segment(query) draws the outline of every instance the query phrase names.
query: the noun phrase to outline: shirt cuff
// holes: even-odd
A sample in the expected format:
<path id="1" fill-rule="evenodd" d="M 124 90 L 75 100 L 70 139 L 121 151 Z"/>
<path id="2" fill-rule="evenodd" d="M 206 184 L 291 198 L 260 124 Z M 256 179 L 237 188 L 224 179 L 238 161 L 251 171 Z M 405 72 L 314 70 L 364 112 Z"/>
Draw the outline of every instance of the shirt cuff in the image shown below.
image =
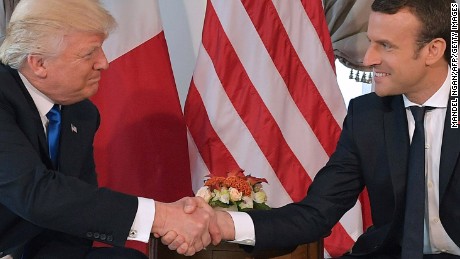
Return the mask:
<path id="1" fill-rule="evenodd" d="M 154 200 L 140 197 L 138 197 L 138 209 L 128 236 L 127 240 L 131 240 L 143 242 L 148 243 L 155 215 L 155 204 Z"/>
<path id="2" fill-rule="evenodd" d="M 235 233 L 235 240 L 229 242 L 245 245 L 249 245 L 254 246 L 255 244 L 255 234 L 254 225 L 252 219 L 247 213 L 241 212 L 236 212 L 228 211 L 234 223 Z"/>

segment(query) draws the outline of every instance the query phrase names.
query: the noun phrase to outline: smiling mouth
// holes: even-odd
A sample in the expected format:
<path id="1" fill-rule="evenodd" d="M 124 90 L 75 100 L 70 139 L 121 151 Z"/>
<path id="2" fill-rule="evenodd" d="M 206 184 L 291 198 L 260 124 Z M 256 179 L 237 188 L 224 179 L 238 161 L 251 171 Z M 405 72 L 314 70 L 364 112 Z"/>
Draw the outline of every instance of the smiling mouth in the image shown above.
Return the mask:
<path id="1" fill-rule="evenodd" d="M 374 77 L 383 77 L 391 75 L 389 73 L 379 72 L 374 72 Z"/>

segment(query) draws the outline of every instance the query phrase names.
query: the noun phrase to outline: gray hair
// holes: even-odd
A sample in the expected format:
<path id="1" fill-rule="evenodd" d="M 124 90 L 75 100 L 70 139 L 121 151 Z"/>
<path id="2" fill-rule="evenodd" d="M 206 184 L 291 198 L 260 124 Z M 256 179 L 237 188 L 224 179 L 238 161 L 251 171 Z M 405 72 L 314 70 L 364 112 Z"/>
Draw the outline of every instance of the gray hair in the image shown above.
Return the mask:
<path id="1" fill-rule="evenodd" d="M 4 41 L 0 47 L 0 61 L 4 64 L 16 69 L 20 68 L 27 58 L 28 54 L 35 54 L 47 56 L 56 55 L 64 36 L 68 33 L 75 32 L 85 32 L 105 35 L 105 38 L 115 28 L 116 24 L 115 20 L 106 9 L 104 9 L 99 0 L 21 0 L 14 10 L 9 23 Z"/>

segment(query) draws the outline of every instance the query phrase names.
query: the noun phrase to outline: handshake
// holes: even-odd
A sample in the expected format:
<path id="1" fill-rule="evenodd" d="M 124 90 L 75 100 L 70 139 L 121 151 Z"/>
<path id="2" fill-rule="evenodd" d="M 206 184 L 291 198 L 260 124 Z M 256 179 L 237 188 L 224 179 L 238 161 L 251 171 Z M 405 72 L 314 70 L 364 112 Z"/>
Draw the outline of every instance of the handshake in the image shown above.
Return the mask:
<path id="1" fill-rule="evenodd" d="M 169 249 L 178 251 L 177 253 L 190 256 L 203 249 L 212 242 L 215 245 L 219 244 L 221 240 L 233 240 L 235 235 L 233 221 L 231 217 L 227 212 L 221 211 L 215 211 L 200 197 L 186 197 L 172 203 L 163 203 L 155 201 L 156 206 L 155 219 L 151 231 L 157 238 L 161 237 L 162 243 L 168 246 Z"/>

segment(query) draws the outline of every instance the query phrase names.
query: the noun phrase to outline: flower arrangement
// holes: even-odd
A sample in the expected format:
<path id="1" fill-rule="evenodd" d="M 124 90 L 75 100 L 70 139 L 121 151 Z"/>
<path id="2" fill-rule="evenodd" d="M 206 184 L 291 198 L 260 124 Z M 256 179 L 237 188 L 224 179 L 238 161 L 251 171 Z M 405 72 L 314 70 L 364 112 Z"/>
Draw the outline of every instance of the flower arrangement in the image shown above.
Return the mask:
<path id="1" fill-rule="evenodd" d="M 245 176 L 244 174 L 244 170 L 239 169 L 227 173 L 227 177 L 223 177 L 211 175 L 207 175 L 208 179 L 205 181 L 204 186 L 199 189 L 196 196 L 201 197 L 213 208 L 223 208 L 227 210 L 243 211 L 247 210 L 258 209 L 266 210 L 271 208 L 266 204 L 267 196 L 262 187 L 262 183 L 268 183 L 265 178 L 252 177 L 251 175 Z"/>

